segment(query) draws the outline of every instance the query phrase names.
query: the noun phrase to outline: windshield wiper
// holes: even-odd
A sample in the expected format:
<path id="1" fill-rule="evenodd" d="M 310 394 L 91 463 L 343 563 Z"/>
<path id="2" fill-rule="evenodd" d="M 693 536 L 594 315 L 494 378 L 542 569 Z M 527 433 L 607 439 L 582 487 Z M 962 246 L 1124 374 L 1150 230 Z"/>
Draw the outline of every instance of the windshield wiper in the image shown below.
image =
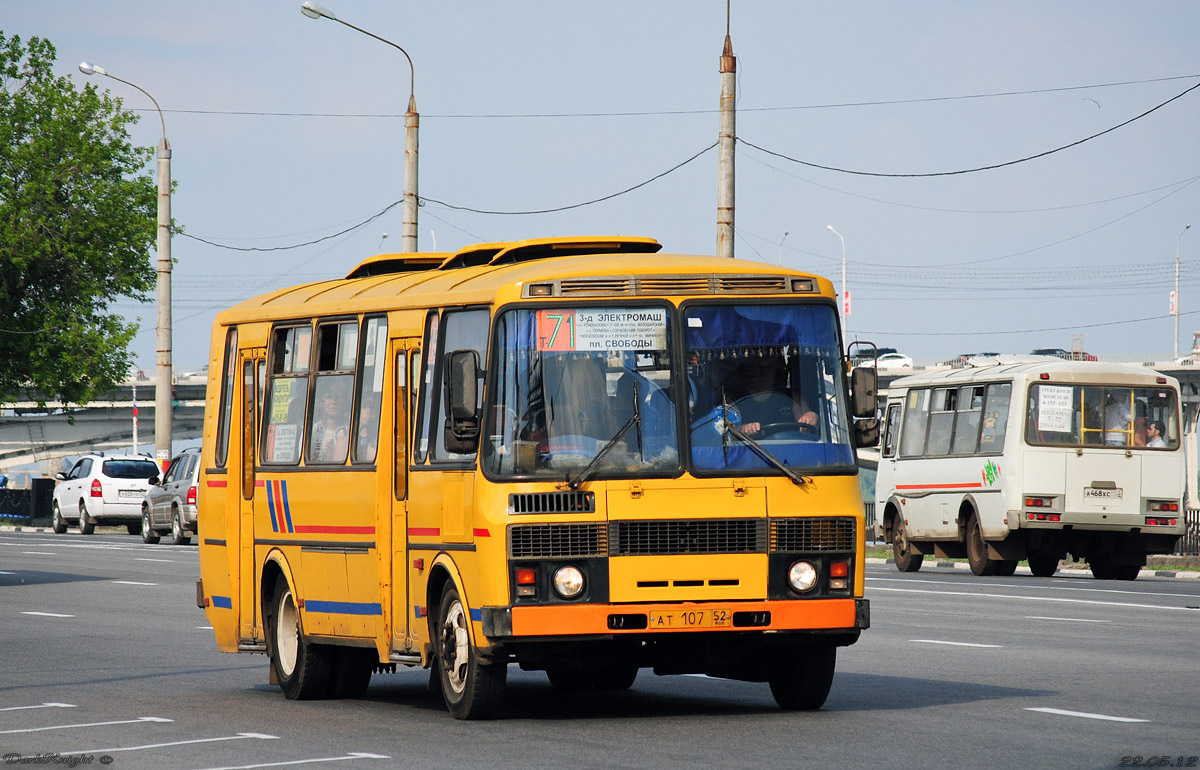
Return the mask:
<path id="1" fill-rule="evenodd" d="M 766 461 L 789 477 L 798 487 L 807 483 L 807 479 L 796 471 L 782 462 L 765 447 L 727 420 L 724 425 L 726 433 L 734 436 L 746 444 Z"/>
<path id="2" fill-rule="evenodd" d="M 640 413 L 638 392 L 635 384 L 633 391 L 633 413 L 629 420 L 607 441 L 587 466 L 574 476 L 568 475 L 566 482 L 572 491 L 576 490 L 588 477 L 601 460 L 623 437 L 630 429 L 636 425 L 638 429 L 639 455 L 642 454 L 641 418 Z"/>

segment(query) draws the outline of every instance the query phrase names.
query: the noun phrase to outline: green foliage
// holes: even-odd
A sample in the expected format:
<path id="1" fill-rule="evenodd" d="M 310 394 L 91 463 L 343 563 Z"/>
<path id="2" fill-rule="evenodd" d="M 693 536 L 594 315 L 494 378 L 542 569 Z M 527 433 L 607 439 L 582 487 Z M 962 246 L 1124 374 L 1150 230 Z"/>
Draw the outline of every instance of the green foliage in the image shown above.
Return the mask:
<path id="1" fill-rule="evenodd" d="M 70 78 L 53 76 L 55 50 L 51 42 L 32 36 L 27 44 L 0 31 L 0 403 L 32 396 L 80 404 L 124 381 L 132 360 L 127 347 L 138 329 L 108 309 L 115 300 L 124 296 L 144 300 L 156 277 L 151 256 L 156 237 L 157 188 L 150 169 L 154 149 L 132 147 L 126 130 L 138 117 L 122 108 L 120 102 L 90 85 L 78 92 Z"/>

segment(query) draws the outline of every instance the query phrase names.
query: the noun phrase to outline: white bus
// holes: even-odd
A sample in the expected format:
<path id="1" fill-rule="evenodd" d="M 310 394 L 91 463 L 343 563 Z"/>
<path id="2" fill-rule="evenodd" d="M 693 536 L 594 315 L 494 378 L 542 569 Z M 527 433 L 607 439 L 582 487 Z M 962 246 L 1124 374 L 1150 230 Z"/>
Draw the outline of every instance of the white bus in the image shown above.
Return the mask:
<path id="1" fill-rule="evenodd" d="M 925 555 L 968 559 L 974 575 L 1012 575 L 1020 560 L 1027 560 L 1034 576 L 1053 576 L 1061 559 L 1086 560 L 1095 578 L 1134 580 L 1150 554 L 1170 553 L 1184 531 L 1185 458 L 1181 440 L 1178 380 L 1138 366 L 1027 357 L 908 376 L 891 382 L 888 392 L 875 494 L 878 534 L 892 546 L 897 568 L 908 573 L 919 570 Z"/>

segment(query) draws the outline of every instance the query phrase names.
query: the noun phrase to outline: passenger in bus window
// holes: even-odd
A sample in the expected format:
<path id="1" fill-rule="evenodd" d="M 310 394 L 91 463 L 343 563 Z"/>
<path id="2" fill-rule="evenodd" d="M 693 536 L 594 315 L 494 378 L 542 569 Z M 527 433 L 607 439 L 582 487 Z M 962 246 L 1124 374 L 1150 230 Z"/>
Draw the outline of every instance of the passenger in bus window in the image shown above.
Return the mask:
<path id="1" fill-rule="evenodd" d="M 360 410 L 359 422 L 355 455 L 355 460 L 359 462 L 373 462 L 377 453 L 378 433 L 378 427 L 373 408 L 369 405 L 364 404 Z"/>
<path id="2" fill-rule="evenodd" d="M 349 442 L 349 380 L 341 376 L 318 378 L 316 388 L 317 393 L 314 423 L 311 427 L 309 456 L 312 461 L 325 463 L 345 461 Z"/>
<path id="3" fill-rule="evenodd" d="M 1150 422 L 1147 428 L 1147 438 L 1146 447 L 1159 448 L 1168 446 L 1164 437 L 1166 430 L 1164 422 L 1155 420 L 1157 421 Z"/>
<path id="4" fill-rule="evenodd" d="M 793 424 L 816 427 L 818 421 L 816 412 L 807 405 L 802 396 L 786 387 L 786 376 L 782 361 L 770 356 L 757 359 L 750 359 L 740 370 L 745 379 L 745 395 L 735 401 L 734 405 L 741 416 L 741 430 L 749 436 L 757 436 L 770 426 L 784 424 Z"/>
<path id="5" fill-rule="evenodd" d="M 1127 445 L 1132 417 L 1128 400 L 1109 394 L 1105 411 L 1105 444 L 1112 446 L 1122 446 Z"/>

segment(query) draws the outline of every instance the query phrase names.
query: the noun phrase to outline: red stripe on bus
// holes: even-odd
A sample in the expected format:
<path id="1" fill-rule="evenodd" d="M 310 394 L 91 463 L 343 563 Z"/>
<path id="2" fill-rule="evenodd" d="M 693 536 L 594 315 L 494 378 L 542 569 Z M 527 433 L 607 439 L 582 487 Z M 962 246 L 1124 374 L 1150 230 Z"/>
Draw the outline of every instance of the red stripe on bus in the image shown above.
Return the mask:
<path id="1" fill-rule="evenodd" d="M 357 534 L 372 535 L 376 532 L 374 526 L 332 526 L 310 525 L 295 525 L 293 530 L 297 533 L 347 534 Z"/>
<path id="2" fill-rule="evenodd" d="M 227 481 L 223 480 L 206 480 L 206 486 L 210 488 L 223 488 L 227 487 Z"/>
<path id="3" fill-rule="evenodd" d="M 902 490 L 944 489 L 975 488 L 979 488 L 984 485 L 980 482 L 973 482 L 971 483 L 949 483 L 927 484 L 897 485 L 895 489 Z"/>
<path id="4" fill-rule="evenodd" d="M 490 531 L 484 528 L 476 528 L 472 530 L 475 537 L 490 537 Z"/>
<path id="5" fill-rule="evenodd" d="M 411 536 L 436 536 L 440 535 L 440 528 L 422 528 L 412 527 L 408 529 L 408 534 Z"/>

